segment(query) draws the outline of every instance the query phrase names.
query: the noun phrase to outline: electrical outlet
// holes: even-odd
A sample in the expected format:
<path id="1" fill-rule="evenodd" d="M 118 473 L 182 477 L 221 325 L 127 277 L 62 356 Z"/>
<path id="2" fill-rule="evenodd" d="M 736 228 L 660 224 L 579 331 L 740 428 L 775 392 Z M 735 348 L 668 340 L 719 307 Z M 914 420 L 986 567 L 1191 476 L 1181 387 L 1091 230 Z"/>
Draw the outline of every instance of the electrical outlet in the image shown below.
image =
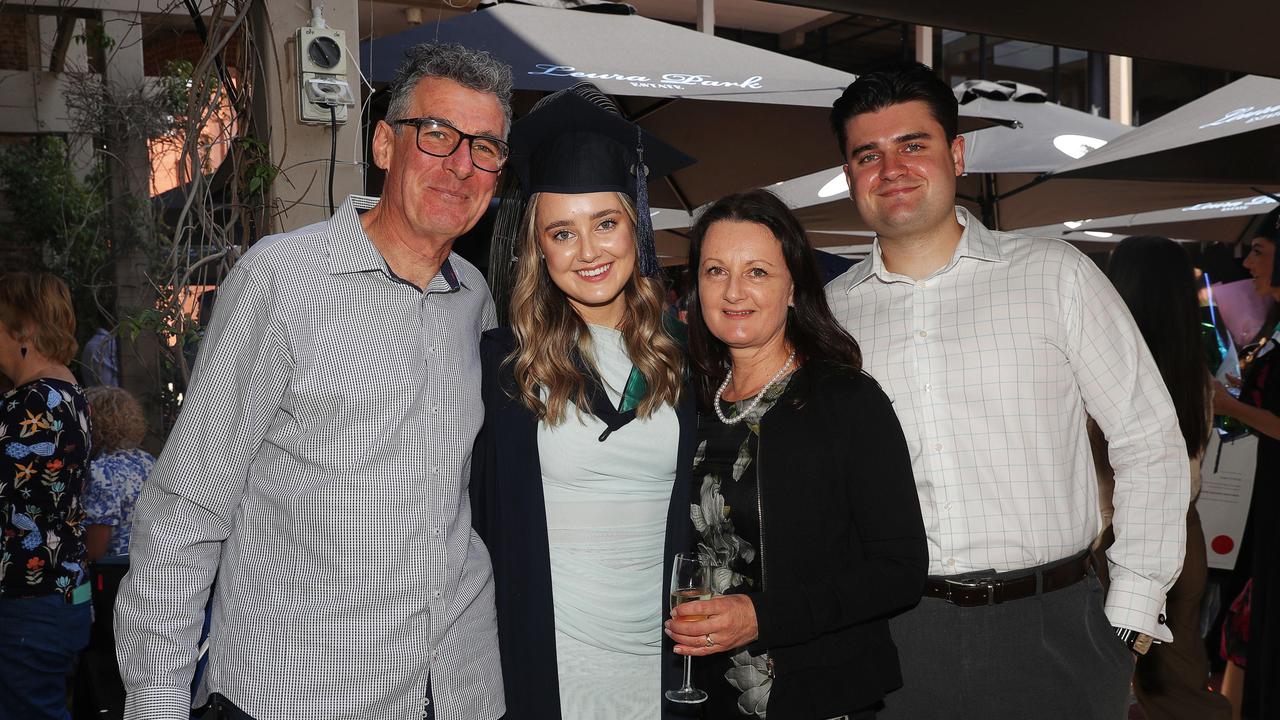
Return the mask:
<path id="1" fill-rule="evenodd" d="M 355 104 L 345 78 L 348 64 L 344 30 L 305 26 L 298 29 L 296 33 L 298 80 L 298 118 L 300 123 L 307 124 L 328 125 L 335 121 L 340 125 L 348 120 L 348 106 Z M 328 88 L 322 92 L 316 92 L 317 87 Z M 337 86 L 345 87 L 345 92 L 338 90 Z M 335 109 L 332 116 L 330 109 L 331 105 Z"/>
<path id="2" fill-rule="evenodd" d="M 344 31 L 331 28 L 319 28 L 304 26 L 297 30 L 297 46 L 299 54 L 299 70 L 303 73 L 313 73 L 345 76 L 347 69 L 347 57 Z"/>

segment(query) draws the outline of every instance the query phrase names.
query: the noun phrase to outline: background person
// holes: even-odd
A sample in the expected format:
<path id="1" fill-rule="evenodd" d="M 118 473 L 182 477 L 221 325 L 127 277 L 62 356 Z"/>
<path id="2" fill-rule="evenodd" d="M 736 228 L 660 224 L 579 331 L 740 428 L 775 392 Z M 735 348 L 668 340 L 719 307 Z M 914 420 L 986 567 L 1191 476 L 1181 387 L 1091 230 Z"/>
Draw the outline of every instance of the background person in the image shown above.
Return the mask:
<path id="1" fill-rule="evenodd" d="M 957 98 L 931 69 L 915 63 L 861 75 L 834 105 L 831 118 L 852 198 L 861 217 L 877 234 L 869 257 L 827 285 L 832 312 L 864 348 L 864 365 L 890 396 L 907 440 L 929 546 L 929 577 L 919 606 L 889 621 L 902 658 L 904 688 L 886 699 L 886 718 L 1021 717 L 1112 720 L 1126 711 L 1134 656 L 1154 640 L 1172 641 L 1163 617 L 1167 593 L 1179 571 L 1185 543 L 1189 485 L 1186 449 L 1168 391 L 1125 305 L 1092 260 L 1065 243 L 989 230 L 955 201 L 956 177 L 964 172 L 964 138 L 957 135 Z M 1106 437 L 1115 474 L 1115 543 L 1109 551 L 1111 587 L 1107 596 L 1090 570 L 1089 547 L 1100 531 L 1097 483 L 1086 431 L 1086 415 L 1095 418 Z"/>
<path id="2" fill-rule="evenodd" d="M 488 55 L 452 43 L 410 47 L 391 85 L 387 116 L 374 130 L 371 159 L 387 173 L 381 199 L 350 195 L 330 220 L 261 240 L 235 264 L 222 286 L 178 421 L 137 502 L 130 547 L 131 565 L 116 602 L 115 627 L 122 676 L 128 693 L 125 718 L 186 718 L 206 599 L 213 593 L 208 662 L 196 700 L 236 717 L 297 720 L 439 717 L 443 720 L 491 720 L 504 714 L 489 560 L 471 526 L 467 487 L 473 442 L 482 421 L 478 337 L 496 321 L 492 299 L 479 271 L 451 251 L 456 238 L 474 226 L 488 205 L 506 157 L 511 70 Z"/>
<path id="3" fill-rule="evenodd" d="M 1280 714 L 1280 692 L 1275 679 L 1280 676 L 1280 566 L 1273 553 L 1280 545 L 1280 452 L 1280 378 L 1272 377 L 1280 372 L 1280 327 L 1263 327 L 1258 345 L 1247 356 L 1239 399 L 1232 397 L 1221 384 L 1215 384 L 1213 406 L 1216 413 L 1233 417 L 1248 425 L 1259 438 L 1253 497 L 1236 567 L 1244 566 L 1252 581 L 1232 608 L 1235 613 L 1224 625 L 1229 662 L 1222 687 L 1245 718 L 1268 718 Z M 1256 293 L 1280 300 L 1280 257 L 1275 250 L 1280 238 L 1280 210 L 1265 217 L 1257 237 L 1253 238 L 1243 265 L 1253 278 Z"/>
<path id="4" fill-rule="evenodd" d="M 1208 575 L 1205 540 L 1196 506 L 1201 484 L 1201 461 L 1212 430 L 1211 379 L 1205 358 L 1199 311 L 1198 286 L 1190 258 L 1180 245 L 1164 237 L 1140 236 L 1125 239 L 1115 247 L 1108 260 L 1106 274 L 1132 314 L 1173 400 L 1190 463 L 1190 500 L 1186 518 L 1187 528 L 1186 551 L 1181 572 L 1167 595 L 1167 625 L 1175 641 L 1154 646 L 1137 660 L 1134 689 L 1148 720 L 1225 720 L 1231 716 L 1231 707 L 1224 697 L 1207 690 L 1209 665 L 1200 631 L 1201 604 Z M 1098 467 L 1102 506 L 1110 508 L 1114 479 L 1106 460 L 1104 440 L 1102 460 Z"/>
<path id="5" fill-rule="evenodd" d="M 142 407 L 130 392 L 117 387 L 97 386 L 86 389 L 85 394 L 90 406 L 93 425 L 93 456 L 90 462 L 91 479 L 81 501 L 85 511 L 85 541 L 88 561 L 95 561 L 107 556 L 120 557 L 128 555 L 129 539 L 136 499 L 155 462 L 155 457 L 138 447 L 146 433 L 147 427 Z"/>
<path id="6" fill-rule="evenodd" d="M 84 566 L 83 515 L 80 498 L 86 484 L 90 439 L 88 408 L 83 392 L 67 365 L 76 355 L 75 318 L 69 290 L 63 281 L 47 273 L 8 272 L 0 275 L 0 372 L 14 387 L 0 397 L 0 521 L 4 530 L 0 569 L 0 720 L 34 720 L 68 718 L 66 680 L 76 654 L 88 643 L 90 621 L 90 588 Z"/>
<path id="7" fill-rule="evenodd" d="M 697 279 L 690 297 L 690 352 L 703 409 L 694 474 L 700 501 L 691 509 L 702 552 L 713 558 L 715 599 L 681 604 L 667 625 L 680 654 L 715 656 L 695 663 L 708 693 L 707 718 L 873 718 L 885 694 L 901 685 L 897 653 L 885 618 L 918 602 L 926 568 L 927 550 L 906 444 L 889 400 L 862 367 L 859 346 L 831 317 L 812 248 L 796 219 L 776 196 L 759 190 L 719 199 L 700 216 L 691 233 L 688 277 Z"/>
<path id="8" fill-rule="evenodd" d="M 688 511 L 696 422 L 693 398 L 684 386 L 683 352 L 663 322 L 663 289 L 650 227 L 637 227 L 637 215 L 649 216 L 637 183 L 655 180 L 693 161 L 623 119 L 594 86 L 585 84 L 547 97 L 514 126 L 512 167 L 529 199 L 516 252 L 518 264 L 510 311 L 511 326 L 486 332 L 481 344 L 486 423 L 476 443 L 471 486 L 474 525 L 489 548 L 494 567 L 507 719 L 651 719 L 666 715 L 661 691 L 678 683 L 677 659 L 663 648 L 661 624 L 666 608 L 672 555 L 691 545 Z"/>

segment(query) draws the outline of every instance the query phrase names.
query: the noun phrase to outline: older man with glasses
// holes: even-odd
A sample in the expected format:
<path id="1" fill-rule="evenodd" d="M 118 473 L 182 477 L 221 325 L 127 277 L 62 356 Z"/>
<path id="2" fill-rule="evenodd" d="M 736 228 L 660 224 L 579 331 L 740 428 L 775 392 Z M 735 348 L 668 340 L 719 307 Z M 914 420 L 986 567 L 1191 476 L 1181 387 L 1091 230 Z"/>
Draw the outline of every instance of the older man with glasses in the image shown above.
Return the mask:
<path id="1" fill-rule="evenodd" d="M 479 334 L 495 325 L 494 303 L 479 271 L 450 251 L 456 238 L 472 228 L 487 207 L 507 156 L 511 70 L 489 56 L 453 44 L 412 48 L 393 82 L 387 120 L 376 127 L 372 158 L 387 173 L 382 199 L 349 196 L 329 221 L 260 240 L 235 266 L 224 283 L 178 423 L 137 503 L 130 570 L 116 605 L 116 631 L 129 718 L 188 718 L 202 614 L 213 592 L 208 667 L 196 697 L 209 717 L 307 719 L 426 718 L 484 720 L 504 714 L 490 559 L 472 530 L 466 485 L 473 441 L 483 418 L 477 348 Z"/>

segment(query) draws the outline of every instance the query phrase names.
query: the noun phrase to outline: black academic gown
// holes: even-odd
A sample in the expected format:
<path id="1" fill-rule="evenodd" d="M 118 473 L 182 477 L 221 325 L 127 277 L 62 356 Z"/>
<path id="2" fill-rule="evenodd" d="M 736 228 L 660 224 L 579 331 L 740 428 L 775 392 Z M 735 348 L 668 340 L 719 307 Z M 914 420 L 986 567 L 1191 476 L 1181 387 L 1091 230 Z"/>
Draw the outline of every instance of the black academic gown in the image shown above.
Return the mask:
<path id="1" fill-rule="evenodd" d="M 495 580 L 498 627 L 507 712 L 505 720 L 561 720 L 548 537 L 537 440 L 537 418 L 513 395 L 514 380 L 511 368 L 502 362 L 516 346 L 510 328 L 500 328 L 483 333 L 481 351 L 485 422 L 475 444 L 470 487 L 473 526 L 489 548 Z M 666 616 L 669 599 L 666 580 L 670 577 L 673 553 L 691 550 L 694 541 L 690 517 L 692 460 L 696 443 L 697 419 L 692 389 L 687 385 L 676 410 L 680 425 L 677 470 L 668 513 L 664 557 L 664 581 L 661 595 L 652 598 Z M 682 671 L 681 658 L 671 652 L 672 642 L 663 634 L 662 689 L 678 688 Z M 620 433 L 628 430 L 623 424 L 635 411 L 620 416 L 600 390 L 593 399 L 592 413 Z M 663 718 L 687 717 L 689 710 L 663 700 Z"/>

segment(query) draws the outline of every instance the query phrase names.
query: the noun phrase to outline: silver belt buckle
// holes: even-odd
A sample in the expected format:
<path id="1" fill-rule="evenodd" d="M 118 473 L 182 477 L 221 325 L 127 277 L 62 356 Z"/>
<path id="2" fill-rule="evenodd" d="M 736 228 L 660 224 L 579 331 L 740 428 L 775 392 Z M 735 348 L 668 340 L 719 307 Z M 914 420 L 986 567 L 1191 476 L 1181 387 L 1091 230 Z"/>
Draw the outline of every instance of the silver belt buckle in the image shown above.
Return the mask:
<path id="1" fill-rule="evenodd" d="M 958 580 L 946 578 L 945 581 L 949 587 L 948 600 L 951 594 L 950 587 L 961 587 L 970 589 L 975 588 L 985 588 L 987 596 L 987 605 L 994 605 L 994 591 L 996 579 L 992 578 L 977 578 Z"/>

